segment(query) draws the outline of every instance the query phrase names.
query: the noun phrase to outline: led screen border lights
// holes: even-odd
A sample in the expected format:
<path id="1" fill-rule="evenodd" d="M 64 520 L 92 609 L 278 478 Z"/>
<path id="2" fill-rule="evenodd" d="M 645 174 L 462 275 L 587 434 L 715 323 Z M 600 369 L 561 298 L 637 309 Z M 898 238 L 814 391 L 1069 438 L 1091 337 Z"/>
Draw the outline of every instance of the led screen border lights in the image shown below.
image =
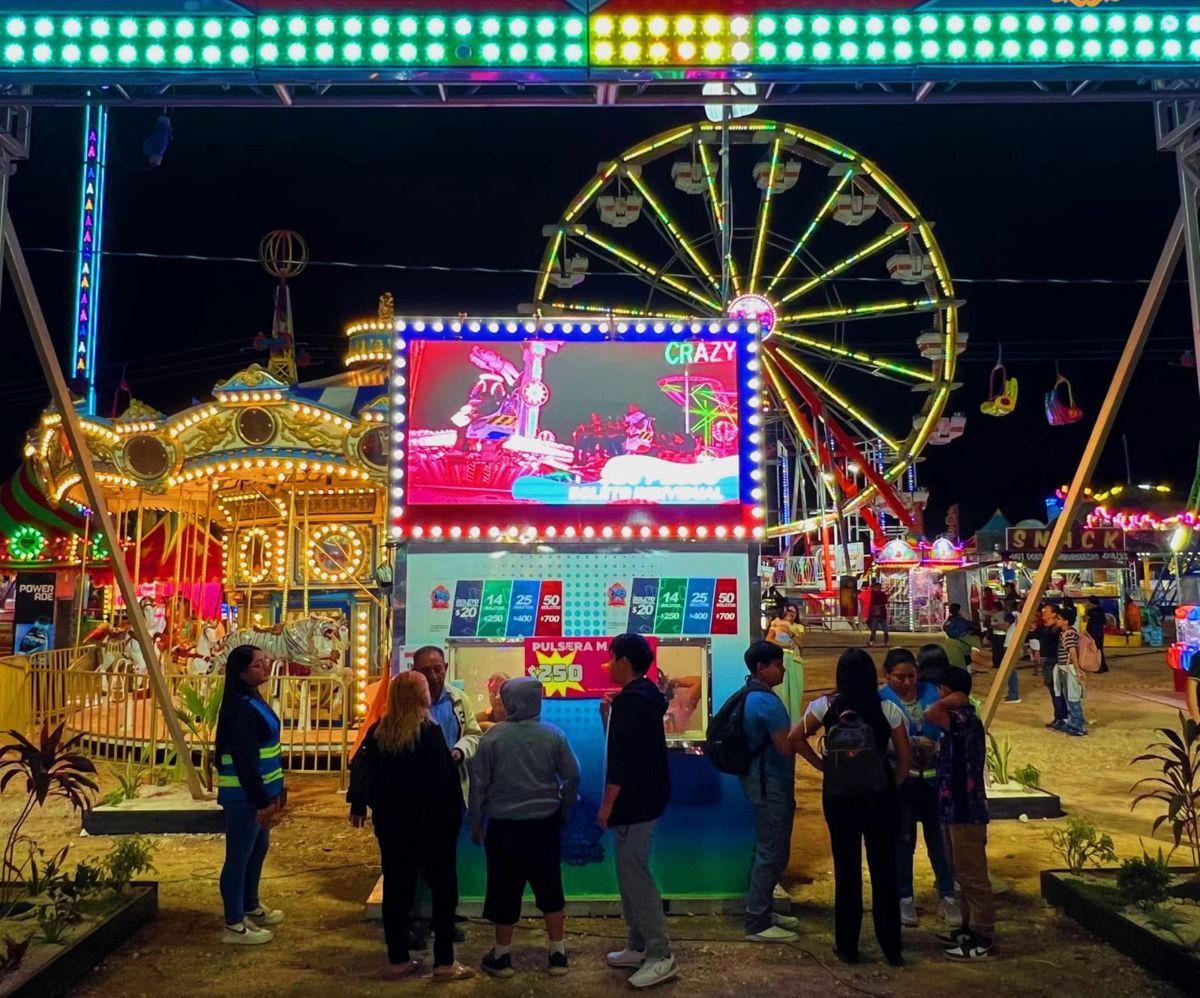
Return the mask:
<path id="1" fill-rule="evenodd" d="M 389 466 L 389 524 L 392 539 L 509 542 L 560 541 L 605 542 L 636 540 L 704 540 L 748 542 L 763 537 L 763 455 L 761 421 L 763 383 L 759 357 L 759 327 L 757 322 L 725 319 L 672 320 L 649 317 L 630 321 L 586 320 L 536 320 L 527 318 L 398 318 L 391 371 L 391 456 Z M 604 343 L 619 352 L 622 342 L 691 342 L 734 341 L 738 373 L 740 500 L 738 504 L 702 506 L 588 505 L 567 506 L 514 504 L 479 507 L 468 505 L 406 506 L 409 350 L 413 341 L 517 342 L 532 340 Z"/>
<path id="2" fill-rule="evenodd" d="M 332 12 L 280 11 L 254 15 L 189 16 L 77 12 L 39 13 L 32 2 L 28 13 L 0 14 L 0 75 L 48 72 L 92 78 L 130 73 L 210 73 L 222 77 L 292 70 L 364 74 L 382 71 L 493 70 L 503 75 L 553 70 L 612 77 L 606 70 L 733 66 L 762 69 L 834 69 L 841 67 L 954 66 L 958 67 L 1200 65 L 1200 7 L 1150 10 L 1137 8 L 932 11 L 768 9 L 739 14 L 696 12 L 609 14 L 602 9 L 589 17 L 556 9 L 520 11 L 380 11 L 370 7 Z"/>

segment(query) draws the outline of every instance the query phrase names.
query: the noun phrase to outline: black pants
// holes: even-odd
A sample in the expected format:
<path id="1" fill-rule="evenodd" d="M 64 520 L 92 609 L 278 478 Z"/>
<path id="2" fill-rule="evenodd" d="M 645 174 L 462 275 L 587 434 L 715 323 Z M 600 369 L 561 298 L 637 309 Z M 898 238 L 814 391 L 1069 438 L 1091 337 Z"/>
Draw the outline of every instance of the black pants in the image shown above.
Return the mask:
<path id="1" fill-rule="evenodd" d="M 409 936 L 411 917 L 419 876 L 423 876 L 430 888 L 432 899 L 433 956 L 435 966 L 448 966 L 454 962 L 454 915 L 458 900 L 456 860 L 457 835 L 442 835 L 418 842 L 409 835 L 399 836 L 377 828 L 376 835 L 380 850 L 383 879 L 382 915 L 389 962 L 393 964 L 405 963 L 410 959 Z"/>
<path id="2" fill-rule="evenodd" d="M 872 883 L 872 909 L 875 933 L 885 958 L 896 961 L 901 955 L 901 935 L 895 855 L 899 821 L 899 798 L 895 791 L 880 795 L 844 797 L 823 796 L 823 808 L 831 839 L 835 884 L 835 944 L 840 955 L 852 959 L 858 956 L 863 907 L 862 888 L 862 853 L 865 840 L 867 863 Z"/>

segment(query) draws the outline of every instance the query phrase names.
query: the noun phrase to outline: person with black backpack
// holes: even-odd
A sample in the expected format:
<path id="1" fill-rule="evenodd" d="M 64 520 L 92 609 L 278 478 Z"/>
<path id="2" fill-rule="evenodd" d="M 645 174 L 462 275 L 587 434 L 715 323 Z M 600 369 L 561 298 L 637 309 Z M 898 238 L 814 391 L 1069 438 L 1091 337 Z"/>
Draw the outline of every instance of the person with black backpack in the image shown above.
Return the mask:
<path id="1" fill-rule="evenodd" d="M 728 711 L 721 729 L 731 736 L 735 725 L 740 727 L 745 763 L 738 775 L 755 817 L 755 848 L 749 883 L 745 920 L 746 940 L 781 944 L 795 940 L 799 921 L 792 916 L 776 914 L 772 907 L 774 889 L 788 863 L 795 810 L 794 751 L 789 741 L 790 721 L 786 707 L 773 690 L 784 681 L 785 671 L 782 648 L 771 641 L 762 640 L 752 643 L 743 658 L 750 673 L 743 688 L 730 699 L 741 709 Z"/>
<path id="2" fill-rule="evenodd" d="M 893 702 L 879 700 L 877 670 L 868 652 L 852 647 L 842 652 L 837 664 L 835 694 L 816 699 L 790 736 L 798 754 L 823 775 L 823 809 L 831 839 L 835 885 L 835 955 L 845 963 L 858 963 L 862 913 L 862 855 L 864 841 L 872 888 L 873 921 L 876 937 L 889 965 L 903 966 L 895 853 L 900 811 L 897 780 L 907 777 L 911 758 L 906 717 Z M 823 729 L 825 734 L 819 755 L 809 740 Z"/>

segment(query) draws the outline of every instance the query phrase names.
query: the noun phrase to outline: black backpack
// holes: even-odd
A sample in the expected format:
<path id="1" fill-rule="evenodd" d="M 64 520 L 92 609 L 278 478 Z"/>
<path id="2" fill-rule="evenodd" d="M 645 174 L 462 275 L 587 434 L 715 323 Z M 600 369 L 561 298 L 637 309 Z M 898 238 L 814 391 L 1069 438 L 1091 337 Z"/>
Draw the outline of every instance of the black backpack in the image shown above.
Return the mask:
<path id="1" fill-rule="evenodd" d="M 826 732 L 823 742 L 824 775 L 823 792 L 834 797 L 862 796 L 881 793 L 891 788 L 892 782 L 890 768 L 886 758 L 886 749 L 880 752 L 874 728 L 852 710 L 841 711 L 831 725 L 828 713 L 825 720 Z"/>
<path id="2" fill-rule="evenodd" d="M 704 752 L 717 770 L 734 775 L 746 775 L 759 750 L 751 749 L 745 729 L 744 716 L 746 699 L 752 692 L 771 692 L 762 684 L 752 680 L 730 697 L 709 722 Z"/>

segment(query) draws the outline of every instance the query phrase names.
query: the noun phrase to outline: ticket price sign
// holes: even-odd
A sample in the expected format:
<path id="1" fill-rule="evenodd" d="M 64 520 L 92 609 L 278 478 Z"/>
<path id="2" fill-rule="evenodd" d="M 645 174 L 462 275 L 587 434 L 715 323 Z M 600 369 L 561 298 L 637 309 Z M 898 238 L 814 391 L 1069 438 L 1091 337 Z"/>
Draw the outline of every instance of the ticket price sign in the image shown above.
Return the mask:
<path id="1" fill-rule="evenodd" d="M 620 691 L 620 686 L 612 680 L 609 670 L 611 637 L 578 637 L 574 638 L 526 638 L 524 643 L 526 675 L 536 678 L 543 683 L 545 697 L 571 699 L 600 698 L 608 693 Z M 648 679 L 657 683 L 658 674 L 656 665 L 652 665 L 647 674 Z M 657 653 L 657 643 L 653 637 L 647 637 L 653 651 Z"/>

